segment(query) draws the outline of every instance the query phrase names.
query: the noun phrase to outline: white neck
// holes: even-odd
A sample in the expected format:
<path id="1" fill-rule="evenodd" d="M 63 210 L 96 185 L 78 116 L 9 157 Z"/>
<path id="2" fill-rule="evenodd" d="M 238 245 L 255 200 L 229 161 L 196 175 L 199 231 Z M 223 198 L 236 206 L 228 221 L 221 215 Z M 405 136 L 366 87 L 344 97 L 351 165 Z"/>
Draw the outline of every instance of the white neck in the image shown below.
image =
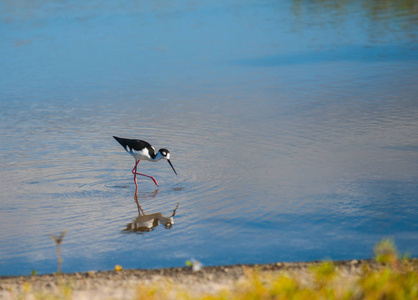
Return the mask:
<path id="1" fill-rule="evenodd" d="M 158 152 L 154 158 L 152 159 L 155 163 L 156 162 L 166 157 L 162 156 L 160 152 Z"/>

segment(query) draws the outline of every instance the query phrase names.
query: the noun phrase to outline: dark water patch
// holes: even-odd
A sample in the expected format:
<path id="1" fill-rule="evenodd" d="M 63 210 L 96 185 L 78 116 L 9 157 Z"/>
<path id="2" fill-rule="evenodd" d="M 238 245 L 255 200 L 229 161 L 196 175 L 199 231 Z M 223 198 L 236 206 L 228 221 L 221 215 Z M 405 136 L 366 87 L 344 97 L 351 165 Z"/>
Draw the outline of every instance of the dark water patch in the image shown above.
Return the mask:
<path id="1" fill-rule="evenodd" d="M 319 50 L 308 52 L 274 55 L 261 57 L 236 60 L 231 61 L 235 64 L 254 67 L 276 67 L 294 65 L 316 64 L 334 62 L 342 62 L 347 61 L 368 63 L 385 62 L 410 61 L 418 61 L 418 56 L 416 46 L 413 44 L 407 44 L 403 45 L 348 45 L 326 50 Z"/>

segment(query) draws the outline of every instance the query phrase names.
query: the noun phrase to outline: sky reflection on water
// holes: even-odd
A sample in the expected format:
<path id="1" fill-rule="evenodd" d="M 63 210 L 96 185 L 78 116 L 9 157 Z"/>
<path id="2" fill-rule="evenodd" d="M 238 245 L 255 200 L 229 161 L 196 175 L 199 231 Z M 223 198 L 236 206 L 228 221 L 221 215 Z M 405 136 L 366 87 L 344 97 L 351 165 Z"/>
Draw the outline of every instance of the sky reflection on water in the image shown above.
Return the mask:
<path id="1" fill-rule="evenodd" d="M 111 269 L 118 263 L 125 268 L 149 268 L 182 266 L 187 259 L 195 258 L 207 265 L 324 259 L 370 258 L 374 243 L 391 235 L 401 251 L 417 256 L 418 135 L 418 96 L 417 8 L 408 1 L 383 1 L 365 1 L 360 3 L 324 1 L 234 1 L 211 3 L 186 1 L 130 4 L 115 2 L 86 2 L 4 1 L 0 3 L 0 65 L 0 126 L 2 137 L 0 144 L 0 275 L 29 274 L 34 268 L 40 273 L 55 272 L 55 248 L 49 234 L 68 229 L 63 246 L 64 272 Z M 113 140 L 112 135 L 148 140 L 157 148 L 169 148 L 178 177 L 166 163 L 139 163 L 140 171 L 155 176 L 160 184 L 157 194 L 152 182 L 146 178 L 139 180 L 138 202 L 147 215 L 169 217 L 178 203 L 173 225 L 169 231 L 161 225 L 141 234 L 123 234 L 122 230 L 139 217 L 131 171 L 134 160 Z"/>

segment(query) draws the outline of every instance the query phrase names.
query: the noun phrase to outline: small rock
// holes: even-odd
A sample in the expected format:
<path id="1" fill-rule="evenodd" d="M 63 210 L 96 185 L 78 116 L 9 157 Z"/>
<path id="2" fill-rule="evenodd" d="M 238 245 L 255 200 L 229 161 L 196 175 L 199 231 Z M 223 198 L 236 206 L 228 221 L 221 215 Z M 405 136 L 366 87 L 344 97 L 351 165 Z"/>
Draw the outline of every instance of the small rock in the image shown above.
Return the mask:
<path id="1" fill-rule="evenodd" d="M 87 273 L 88 277 L 94 277 L 96 272 L 91 270 L 92 271 L 88 271 Z"/>
<path id="2" fill-rule="evenodd" d="M 282 262 L 277 262 L 276 265 L 278 267 L 283 267 L 284 266 Z"/>

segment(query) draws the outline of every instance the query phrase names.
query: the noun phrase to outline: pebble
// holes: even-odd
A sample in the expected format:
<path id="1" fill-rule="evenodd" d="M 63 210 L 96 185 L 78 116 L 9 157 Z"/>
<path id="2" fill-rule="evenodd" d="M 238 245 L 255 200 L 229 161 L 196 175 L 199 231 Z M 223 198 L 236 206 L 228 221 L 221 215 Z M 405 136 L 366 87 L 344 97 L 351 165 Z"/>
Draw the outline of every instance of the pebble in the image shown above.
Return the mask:
<path id="1" fill-rule="evenodd" d="M 88 271 L 87 273 L 88 277 L 94 277 L 95 275 L 95 271 Z"/>

